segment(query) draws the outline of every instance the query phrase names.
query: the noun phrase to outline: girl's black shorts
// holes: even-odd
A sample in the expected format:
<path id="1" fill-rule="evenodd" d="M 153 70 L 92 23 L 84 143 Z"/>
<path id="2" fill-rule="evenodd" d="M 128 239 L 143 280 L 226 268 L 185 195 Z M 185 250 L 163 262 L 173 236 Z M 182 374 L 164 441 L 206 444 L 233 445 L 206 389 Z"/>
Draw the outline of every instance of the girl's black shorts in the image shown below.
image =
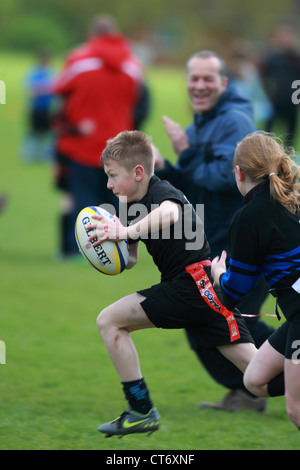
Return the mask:
<path id="1" fill-rule="evenodd" d="M 300 360 L 300 294 L 290 288 L 286 294 L 282 295 L 278 302 L 281 309 L 287 319 L 268 339 L 271 346 L 288 359 Z"/>
<path id="2" fill-rule="evenodd" d="M 272 347 L 281 354 L 287 359 L 293 359 L 299 361 L 300 359 L 300 315 L 292 321 L 285 321 L 276 331 L 272 333 L 268 340 Z"/>
<path id="3" fill-rule="evenodd" d="M 228 324 L 223 315 L 213 310 L 205 301 L 202 297 L 191 275 L 184 271 L 176 276 L 172 280 L 162 282 L 147 289 L 137 291 L 146 298 L 140 303 L 150 321 L 158 328 L 171 329 L 177 329 L 182 328 L 187 330 L 195 343 L 201 347 L 208 348 L 224 345 L 232 344 Z M 241 338 L 235 340 L 234 343 L 239 343 L 254 342 L 244 320 L 238 311 L 234 310 L 234 315 Z M 205 271 L 210 277 L 210 268 L 206 266 Z"/>

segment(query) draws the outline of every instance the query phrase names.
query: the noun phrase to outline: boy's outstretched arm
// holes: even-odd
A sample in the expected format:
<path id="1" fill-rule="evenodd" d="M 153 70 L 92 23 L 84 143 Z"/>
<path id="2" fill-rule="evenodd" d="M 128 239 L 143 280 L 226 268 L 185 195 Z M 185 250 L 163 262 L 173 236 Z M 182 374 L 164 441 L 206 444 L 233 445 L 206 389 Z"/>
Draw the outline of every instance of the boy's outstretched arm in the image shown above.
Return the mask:
<path id="1" fill-rule="evenodd" d="M 160 206 L 152 211 L 146 216 L 138 222 L 127 227 L 123 226 L 118 218 L 115 216 L 115 222 L 98 215 L 94 215 L 93 218 L 99 221 L 89 226 L 88 229 L 97 231 L 88 240 L 92 242 L 97 237 L 97 241 L 94 241 L 93 245 L 96 246 L 106 240 L 119 241 L 127 239 L 137 240 L 144 235 L 154 232 L 172 225 L 178 221 L 179 217 L 179 207 L 177 203 L 170 200 L 164 200 Z"/>

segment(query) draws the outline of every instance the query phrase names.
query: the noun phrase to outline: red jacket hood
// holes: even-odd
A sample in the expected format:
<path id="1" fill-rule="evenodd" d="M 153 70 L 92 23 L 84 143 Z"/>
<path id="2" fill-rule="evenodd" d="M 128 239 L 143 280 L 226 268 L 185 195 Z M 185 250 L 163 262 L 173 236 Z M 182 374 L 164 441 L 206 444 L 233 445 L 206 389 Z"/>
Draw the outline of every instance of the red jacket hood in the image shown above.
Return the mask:
<path id="1" fill-rule="evenodd" d="M 100 155 L 108 140 L 124 130 L 134 129 L 134 113 L 137 101 L 140 84 L 143 77 L 143 71 L 138 60 L 132 53 L 129 41 L 116 34 L 111 34 L 92 38 L 69 55 L 63 71 L 57 79 L 53 87 L 55 93 L 64 97 L 62 105 L 62 112 L 64 127 L 59 137 L 57 147 L 59 152 L 73 160 L 84 165 L 98 168 Z M 87 119 L 91 120 L 96 127 L 90 135 L 84 135 L 69 130 L 78 129 L 78 123 Z"/>
<path id="2" fill-rule="evenodd" d="M 129 60 L 137 62 L 135 57 L 132 55 L 131 48 L 129 41 L 119 34 L 114 33 L 91 38 L 83 46 L 76 50 L 69 56 L 68 65 L 79 58 L 92 57 L 101 58 L 109 67 L 120 70 L 122 62 Z"/>

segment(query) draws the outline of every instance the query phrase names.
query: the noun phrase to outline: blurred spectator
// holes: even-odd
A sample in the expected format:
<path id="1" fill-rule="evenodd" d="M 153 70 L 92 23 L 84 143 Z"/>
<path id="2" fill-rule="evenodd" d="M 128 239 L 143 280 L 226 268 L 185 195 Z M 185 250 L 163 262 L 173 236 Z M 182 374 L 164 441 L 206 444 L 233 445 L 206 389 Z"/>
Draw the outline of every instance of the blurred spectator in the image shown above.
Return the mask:
<path id="1" fill-rule="evenodd" d="M 296 142 L 298 119 L 298 108 L 292 101 L 292 83 L 300 78 L 300 55 L 297 46 L 297 35 L 293 28 L 287 25 L 281 25 L 275 32 L 269 49 L 261 61 L 261 74 L 265 91 L 271 102 L 274 110 L 273 114 L 267 122 L 266 131 L 273 131 L 275 122 L 285 126 L 285 144 L 289 146 L 295 146 Z"/>
<path id="2" fill-rule="evenodd" d="M 8 200 L 6 195 L 4 194 L 0 194 L 0 215 L 3 212 L 7 204 Z"/>
<path id="3" fill-rule="evenodd" d="M 3 211 L 7 204 L 7 196 L 3 194 L 0 194 L 0 214 Z"/>
<path id="4" fill-rule="evenodd" d="M 51 114 L 53 102 L 53 96 L 51 90 L 52 81 L 54 76 L 54 71 L 50 65 L 51 60 L 51 56 L 48 51 L 42 50 L 37 52 L 36 57 L 36 63 L 31 69 L 25 79 L 25 85 L 28 98 L 28 128 L 27 133 L 21 147 L 21 157 L 23 161 L 29 163 L 38 161 L 47 162 L 52 161 L 53 157 L 53 138 L 51 130 Z"/>
<path id="5" fill-rule="evenodd" d="M 134 123 L 134 129 L 141 130 L 143 126 L 146 119 L 149 115 L 151 107 L 151 99 L 150 90 L 146 82 L 140 84 L 139 96 L 137 103 L 134 109 L 133 117 Z"/>
<path id="6" fill-rule="evenodd" d="M 270 102 L 263 88 L 257 63 L 252 54 L 244 47 L 238 47 L 233 49 L 233 54 L 230 61 L 230 68 L 229 72 L 230 82 L 234 84 L 236 88 L 241 94 L 252 102 L 254 109 L 254 119 L 257 126 L 261 128 L 265 129 L 267 123 L 271 117 L 273 112 L 272 104 Z"/>
<path id="7" fill-rule="evenodd" d="M 62 192 L 63 196 L 61 209 L 60 242 L 60 254 L 63 259 L 78 253 L 74 235 L 74 227 L 76 218 L 81 209 L 90 205 L 110 204 L 110 210 L 115 209 L 118 213 L 118 200 L 107 188 L 107 178 L 100 164 L 101 153 L 108 139 L 114 137 L 120 132 L 141 126 L 149 111 L 149 90 L 144 82 L 143 71 L 138 59 L 133 55 L 129 42 L 119 31 L 113 18 L 107 15 L 95 17 L 91 24 L 89 37 L 83 45 L 71 52 L 67 58 L 65 66 L 54 86 L 54 92 L 62 97 L 62 109 L 54 121 L 54 126 L 58 134 L 56 149 L 57 171 L 56 185 Z"/>

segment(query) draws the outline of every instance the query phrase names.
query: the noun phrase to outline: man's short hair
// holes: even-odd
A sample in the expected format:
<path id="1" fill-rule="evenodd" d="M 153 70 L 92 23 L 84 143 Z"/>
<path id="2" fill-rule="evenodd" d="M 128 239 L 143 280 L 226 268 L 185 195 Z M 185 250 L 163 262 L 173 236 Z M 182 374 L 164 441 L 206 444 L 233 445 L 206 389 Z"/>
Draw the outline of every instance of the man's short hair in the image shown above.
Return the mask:
<path id="1" fill-rule="evenodd" d="M 118 32 L 118 28 L 117 24 L 115 20 L 111 15 L 107 14 L 103 14 L 97 16 L 93 18 L 90 24 L 89 31 L 90 36 L 100 36 L 108 34 L 116 33 Z"/>
<path id="2" fill-rule="evenodd" d="M 145 171 L 148 175 L 152 175 L 154 172 L 154 151 L 151 137 L 140 131 L 134 130 L 132 131 L 124 131 L 119 133 L 115 138 L 108 140 L 105 148 L 102 153 L 101 160 L 104 165 L 109 163 L 109 161 L 113 160 L 118 162 L 118 164 L 124 167 L 129 171 L 137 165 L 142 165 Z"/>
<path id="3" fill-rule="evenodd" d="M 202 58 L 204 59 L 212 57 L 217 58 L 220 64 L 220 76 L 224 79 L 227 75 L 227 66 L 225 60 L 215 52 L 208 50 L 203 50 L 194 54 L 188 59 L 187 64 L 187 70 L 191 60 L 195 58 Z"/>

